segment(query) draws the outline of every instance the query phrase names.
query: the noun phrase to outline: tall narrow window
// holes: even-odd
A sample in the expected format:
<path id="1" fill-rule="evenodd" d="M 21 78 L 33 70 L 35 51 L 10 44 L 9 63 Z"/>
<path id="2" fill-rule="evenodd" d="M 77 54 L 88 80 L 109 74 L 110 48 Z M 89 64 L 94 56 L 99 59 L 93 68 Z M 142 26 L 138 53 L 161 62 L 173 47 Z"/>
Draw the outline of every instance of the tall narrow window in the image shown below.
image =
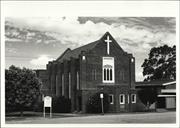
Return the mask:
<path id="1" fill-rule="evenodd" d="M 64 74 L 62 74 L 62 96 L 64 96 Z"/>
<path id="2" fill-rule="evenodd" d="M 113 94 L 109 94 L 109 102 L 110 104 L 114 104 L 114 95 Z"/>
<path id="3" fill-rule="evenodd" d="M 123 68 L 120 72 L 120 80 L 124 81 L 125 79 L 125 73 Z"/>
<path id="4" fill-rule="evenodd" d="M 94 80 L 96 80 L 96 69 L 94 69 Z"/>
<path id="5" fill-rule="evenodd" d="M 69 72 L 69 98 L 71 98 L 71 74 Z"/>
<path id="6" fill-rule="evenodd" d="M 119 96 L 119 100 L 120 104 L 125 104 L 125 95 L 124 94 L 120 94 Z"/>
<path id="7" fill-rule="evenodd" d="M 80 89 L 79 84 L 79 72 L 77 72 L 76 77 L 76 83 L 77 81 L 76 85 L 78 91 Z"/>
<path id="8" fill-rule="evenodd" d="M 92 80 L 96 80 L 96 69 L 93 69 L 92 72 Z"/>
<path id="9" fill-rule="evenodd" d="M 109 69 L 107 69 L 107 79 L 109 82 Z"/>
<path id="10" fill-rule="evenodd" d="M 102 74 L 103 78 L 103 83 L 114 83 L 115 79 L 114 81 L 115 78 L 114 77 L 114 58 L 112 57 L 103 57 L 103 76 Z"/>
<path id="11" fill-rule="evenodd" d="M 104 81 L 108 80 L 106 78 L 106 69 L 104 69 Z"/>
<path id="12" fill-rule="evenodd" d="M 131 94 L 132 103 L 136 103 L 136 94 Z"/>
<path id="13" fill-rule="evenodd" d="M 125 71 L 123 69 L 122 75 L 122 79 L 124 82 L 125 78 Z"/>
<path id="14" fill-rule="evenodd" d="M 58 75 L 56 75 L 56 85 L 55 94 L 59 93 L 58 92 L 58 85 L 59 87 L 58 82 Z"/>

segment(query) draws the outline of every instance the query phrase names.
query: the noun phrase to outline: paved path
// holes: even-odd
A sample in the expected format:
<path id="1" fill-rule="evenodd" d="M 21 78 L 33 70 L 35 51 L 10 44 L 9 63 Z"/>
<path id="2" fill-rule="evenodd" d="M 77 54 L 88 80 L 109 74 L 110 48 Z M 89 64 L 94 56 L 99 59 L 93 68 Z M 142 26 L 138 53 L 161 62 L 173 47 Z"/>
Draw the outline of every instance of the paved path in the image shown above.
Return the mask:
<path id="1" fill-rule="evenodd" d="M 84 113 L 82 116 L 72 117 L 60 117 L 56 116 L 52 118 L 45 118 L 45 119 L 42 117 L 35 117 L 27 118 L 23 120 L 15 120 L 7 121 L 6 123 L 14 124 L 12 123 L 21 124 L 65 124 L 76 123 L 80 124 L 91 123 L 95 124 L 100 123 L 106 124 L 117 123 L 175 123 L 176 121 L 176 113 L 174 112 L 167 112 L 159 113 L 154 112 L 154 113 L 133 113 L 114 114 L 96 115 L 87 115 L 87 117 Z"/>

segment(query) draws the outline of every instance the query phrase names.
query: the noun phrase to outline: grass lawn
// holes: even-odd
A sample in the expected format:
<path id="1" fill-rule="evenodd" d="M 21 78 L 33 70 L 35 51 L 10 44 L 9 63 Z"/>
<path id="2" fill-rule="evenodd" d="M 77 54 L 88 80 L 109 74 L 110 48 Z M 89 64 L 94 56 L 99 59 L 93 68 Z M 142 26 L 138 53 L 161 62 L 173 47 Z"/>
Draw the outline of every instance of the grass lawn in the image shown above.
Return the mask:
<path id="1" fill-rule="evenodd" d="M 129 113 L 108 113 L 104 115 L 100 114 L 84 114 L 64 113 L 53 113 L 52 118 L 49 118 L 49 114 L 46 115 L 46 118 L 43 117 L 43 113 L 37 112 L 24 112 L 24 116 L 22 118 L 19 113 L 11 113 L 6 116 L 6 123 L 9 124 L 62 124 L 66 123 L 70 124 L 75 123 L 81 124 L 88 123 L 111 123 L 149 123 L 175 123 L 176 121 L 176 115 L 175 111 L 169 111 L 167 112 L 149 112 Z"/>

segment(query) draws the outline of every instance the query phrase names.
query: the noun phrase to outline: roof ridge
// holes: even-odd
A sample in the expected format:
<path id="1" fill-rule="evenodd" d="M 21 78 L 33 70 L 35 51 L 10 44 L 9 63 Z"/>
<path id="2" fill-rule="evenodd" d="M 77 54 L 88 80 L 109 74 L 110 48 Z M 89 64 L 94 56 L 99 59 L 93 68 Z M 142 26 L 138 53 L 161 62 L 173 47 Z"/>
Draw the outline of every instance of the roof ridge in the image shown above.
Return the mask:
<path id="1" fill-rule="evenodd" d="M 79 48 L 85 47 L 94 43 L 100 40 L 97 40 L 90 43 L 88 43 L 86 44 L 81 46 L 71 50 L 72 51 L 76 50 L 77 49 L 81 49 Z"/>
<path id="2" fill-rule="evenodd" d="M 56 60 L 56 61 L 62 58 L 69 50 L 69 52 L 73 51 L 69 48 L 67 48 Z"/>

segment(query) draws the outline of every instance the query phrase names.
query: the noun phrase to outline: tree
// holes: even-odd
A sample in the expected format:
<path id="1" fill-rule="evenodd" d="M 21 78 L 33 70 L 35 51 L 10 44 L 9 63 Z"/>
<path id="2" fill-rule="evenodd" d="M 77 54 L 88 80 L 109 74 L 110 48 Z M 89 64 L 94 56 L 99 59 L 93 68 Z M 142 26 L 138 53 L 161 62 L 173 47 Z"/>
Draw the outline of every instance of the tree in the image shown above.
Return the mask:
<path id="1" fill-rule="evenodd" d="M 12 65 L 12 66 L 5 70 L 5 93 L 6 111 L 10 109 L 20 111 L 22 117 L 24 109 L 24 108 L 29 107 L 33 107 L 34 103 L 36 102 L 38 98 L 40 93 L 40 89 L 41 83 L 37 77 L 35 72 L 33 70 L 27 69 L 25 68 L 21 69 Z"/>
<path id="2" fill-rule="evenodd" d="M 144 81 L 161 80 L 175 80 L 176 78 L 176 46 L 170 47 L 166 45 L 158 47 L 155 47 L 150 50 L 149 56 L 148 60 L 147 57 L 144 61 L 144 62 L 141 67 L 143 67 L 143 76 L 145 77 Z"/>
<path id="3" fill-rule="evenodd" d="M 138 96 L 143 104 L 147 107 L 148 110 L 150 106 L 150 105 L 154 103 L 157 99 L 157 94 L 156 89 L 152 88 L 144 88 L 146 89 L 142 89 L 138 91 Z"/>
<path id="4" fill-rule="evenodd" d="M 92 113 L 101 113 L 102 112 L 102 108 L 101 104 L 100 93 L 102 92 L 97 92 L 99 93 L 96 93 L 89 98 L 87 102 L 87 106 L 86 104 L 87 108 L 87 112 Z M 109 109 L 109 98 L 108 94 L 104 93 L 103 92 L 104 97 L 103 100 L 104 112 L 107 112 Z"/>

